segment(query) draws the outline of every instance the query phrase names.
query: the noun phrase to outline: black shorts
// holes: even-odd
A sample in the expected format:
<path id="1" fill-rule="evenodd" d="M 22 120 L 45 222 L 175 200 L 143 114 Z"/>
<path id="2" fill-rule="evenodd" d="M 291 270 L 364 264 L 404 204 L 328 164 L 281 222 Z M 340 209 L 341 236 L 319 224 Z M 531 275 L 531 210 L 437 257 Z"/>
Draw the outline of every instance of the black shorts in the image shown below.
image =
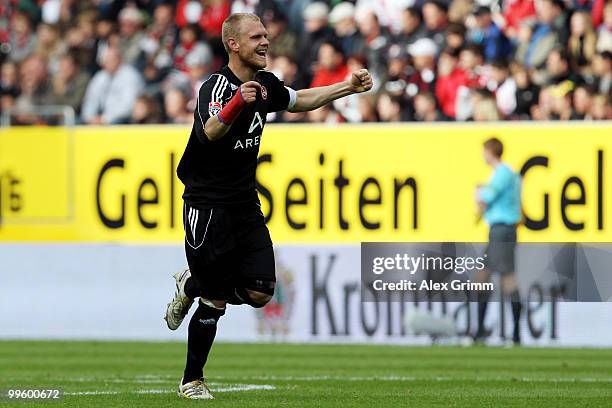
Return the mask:
<path id="1" fill-rule="evenodd" d="M 197 209 L 185 203 L 183 209 L 183 221 L 185 233 L 185 249 L 187 261 L 192 275 L 195 279 L 202 297 L 212 300 L 229 300 L 237 287 L 256 290 L 271 294 L 267 289 L 273 292 L 275 278 L 275 264 L 272 243 L 259 203 L 255 203 L 239 207 L 221 207 L 205 209 Z"/>
<path id="2" fill-rule="evenodd" d="M 489 243 L 485 251 L 485 265 L 489 270 L 503 274 L 515 273 L 515 253 L 517 238 L 516 229 L 515 225 L 495 224 L 490 227 L 489 236 Z"/>

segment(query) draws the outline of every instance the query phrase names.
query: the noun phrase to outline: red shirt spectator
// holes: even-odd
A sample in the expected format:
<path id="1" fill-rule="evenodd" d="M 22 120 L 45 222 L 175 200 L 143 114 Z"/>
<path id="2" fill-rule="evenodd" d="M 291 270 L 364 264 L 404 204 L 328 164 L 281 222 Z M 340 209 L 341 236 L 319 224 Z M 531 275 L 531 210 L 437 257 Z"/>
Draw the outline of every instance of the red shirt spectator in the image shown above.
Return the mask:
<path id="1" fill-rule="evenodd" d="M 222 23 L 230 14 L 231 6 L 229 1 L 225 0 L 209 0 L 198 3 L 193 2 L 190 0 L 179 0 L 176 11 L 176 21 L 178 26 L 182 27 L 188 24 L 197 22 L 205 35 L 209 38 L 221 37 L 222 27 Z"/>
<path id="2" fill-rule="evenodd" d="M 336 45 L 329 43 L 324 43 L 319 47 L 318 60 L 318 66 L 314 73 L 314 77 L 310 86 L 313 87 L 331 85 L 338 82 L 346 80 L 349 73 L 348 69 L 345 63 L 341 52 Z"/>
<path id="3" fill-rule="evenodd" d="M 468 86 L 470 83 L 470 79 L 466 71 L 459 67 L 459 56 L 456 50 L 449 49 L 441 53 L 438 64 L 438 78 L 435 87 L 435 94 L 437 99 L 444 114 L 455 119 L 455 111 L 458 89 L 462 86 Z"/>
<path id="4" fill-rule="evenodd" d="M 534 0 L 508 0 L 504 5 L 504 9 L 503 16 L 505 20 L 505 25 L 503 28 L 507 35 L 512 36 L 517 32 L 522 21 L 527 18 L 536 16 Z"/>

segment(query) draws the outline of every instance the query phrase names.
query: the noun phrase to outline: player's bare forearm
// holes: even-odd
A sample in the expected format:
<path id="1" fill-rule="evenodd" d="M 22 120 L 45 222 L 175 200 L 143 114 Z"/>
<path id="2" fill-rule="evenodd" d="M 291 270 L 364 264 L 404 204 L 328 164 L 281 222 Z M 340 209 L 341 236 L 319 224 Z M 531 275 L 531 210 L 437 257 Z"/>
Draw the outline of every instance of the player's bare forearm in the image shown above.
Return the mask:
<path id="1" fill-rule="evenodd" d="M 216 115 L 208 119 L 205 124 L 204 129 L 205 136 L 211 141 L 217 140 L 221 138 L 226 134 L 230 127 L 225 124 L 218 119 Z"/>
<path id="2" fill-rule="evenodd" d="M 364 69 L 352 73 L 351 79 L 331 85 L 306 89 L 297 91 L 297 97 L 295 105 L 291 108 L 290 112 L 301 112 L 314 110 L 327 104 L 337 99 L 356 93 L 366 92 L 372 88 L 372 80 L 368 71 Z"/>
<path id="3" fill-rule="evenodd" d="M 347 81 L 345 81 L 332 85 L 299 90 L 298 89 L 296 102 L 291 111 L 294 112 L 301 112 L 314 110 L 335 100 L 351 94 L 350 88 Z"/>

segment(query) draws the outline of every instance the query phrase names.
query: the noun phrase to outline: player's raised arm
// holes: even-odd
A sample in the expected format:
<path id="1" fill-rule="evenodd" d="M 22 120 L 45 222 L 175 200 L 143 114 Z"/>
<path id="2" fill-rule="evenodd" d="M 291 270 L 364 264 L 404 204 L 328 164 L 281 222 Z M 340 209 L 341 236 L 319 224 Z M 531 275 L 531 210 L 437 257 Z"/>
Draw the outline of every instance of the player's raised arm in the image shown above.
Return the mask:
<path id="1" fill-rule="evenodd" d="M 211 114 L 214 112 L 209 112 L 211 115 L 205 123 L 204 128 L 204 134 L 210 141 L 218 140 L 226 134 L 234 120 L 247 105 L 252 103 L 256 100 L 257 92 L 261 92 L 261 85 L 255 81 L 248 81 L 241 85 L 239 89 L 223 108 L 219 105 L 214 108 L 221 109 L 215 114 Z"/>
<path id="2" fill-rule="evenodd" d="M 295 104 L 288 110 L 292 112 L 300 112 L 313 110 L 325 105 L 335 100 L 354 93 L 360 93 L 365 92 L 371 89 L 373 84 L 370 73 L 365 68 L 352 73 L 351 78 L 345 81 L 332 85 L 301 90 L 297 91 L 297 96 Z"/>

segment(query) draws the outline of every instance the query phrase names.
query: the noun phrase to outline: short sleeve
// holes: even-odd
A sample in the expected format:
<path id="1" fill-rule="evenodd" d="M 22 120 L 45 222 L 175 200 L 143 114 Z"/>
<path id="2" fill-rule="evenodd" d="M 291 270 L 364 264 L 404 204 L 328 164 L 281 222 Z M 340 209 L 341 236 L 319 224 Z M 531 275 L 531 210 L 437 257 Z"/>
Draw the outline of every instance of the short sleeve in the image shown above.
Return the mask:
<path id="1" fill-rule="evenodd" d="M 291 92 L 295 93 L 296 92 L 284 86 L 284 82 L 280 80 L 273 74 L 266 71 L 266 79 L 263 83 L 267 84 L 268 88 L 267 90 L 269 101 L 268 108 L 268 112 L 276 112 L 286 110 L 291 106 L 291 98 L 292 100 Z"/>
<path id="2" fill-rule="evenodd" d="M 220 74 L 213 74 L 208 80 L 203 83 L 198 92 L 195 114 L 195 124 L 196 134 L 201 141 L 206 139 L 204 135 L 204 125 L 209 118 L 218 114 L 231 96 L 231 88 L 226 77 Z"/>

